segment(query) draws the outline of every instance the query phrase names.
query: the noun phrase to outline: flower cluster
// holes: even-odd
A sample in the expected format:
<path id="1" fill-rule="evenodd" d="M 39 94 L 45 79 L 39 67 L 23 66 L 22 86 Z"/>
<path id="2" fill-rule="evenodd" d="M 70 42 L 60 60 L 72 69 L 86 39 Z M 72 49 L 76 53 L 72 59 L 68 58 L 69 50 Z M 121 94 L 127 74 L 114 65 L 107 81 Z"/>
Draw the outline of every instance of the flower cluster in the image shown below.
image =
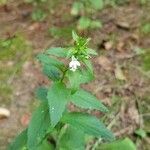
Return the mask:
<path id="1" fill-rule="evenodd" d="M 81 66 L 80 65 L 80 62 L 73 56 L 72 55 L 71 62 L 70 61 L 69 66 L 70 70 L 74 72 L 75 70 L 76 72 L 77 67 Z"/>

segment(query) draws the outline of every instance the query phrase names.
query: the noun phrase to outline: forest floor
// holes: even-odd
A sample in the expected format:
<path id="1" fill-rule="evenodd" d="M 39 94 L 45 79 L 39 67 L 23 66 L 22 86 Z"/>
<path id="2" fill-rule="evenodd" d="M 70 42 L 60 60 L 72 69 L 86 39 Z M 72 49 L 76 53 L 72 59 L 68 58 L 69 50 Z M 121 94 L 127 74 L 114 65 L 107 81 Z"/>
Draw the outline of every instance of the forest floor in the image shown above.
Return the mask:
<path id="1" fill-rule="evenodd" d="M 109 107 L 110 113 L 106 115 L 105 124 L 108 125 L 118 138 L 130 137 L 137 146 L 138 150 L 148 150 L 150 143 L 149 135 L 150 131 L 150 62 L 150 16 L 148 12 L 150 12 L 150 4 L 141 5 L 137 0 L 132 1 L 115 7 L 107 7 L 100 11 L 96 12 L 94 18 L 101 20 L 103 26 L 99 29 L 94 29 L 78 32 L 82 35 L 91 38 L 90 45 L 93 48 L 98 52 L 99 56 L 92 59 L 95 70 L 95 80 L 90 84 L 85 85 L 84 87 L 95 94 L 105 104 Z M 0 5 L 0 107 L 6 108 L 10 112 L 10 116 L 7 118 L 0 118 L 0 150 L 5 150 L 8 145 L 19 132 L 28 125 L 32 112 L 37 104 L 34 94 L 34 90 L 40 85 L 44 84 L 48 84 L 47 78 L 42 75 L 40 65 L 36 59 L 36 54 L 49 47 L 60 46 L 67 46 L 68 43 L 71 44 L 71 32 L 72 25 L 75 25 L 77 18 L 70 15 L 72 1 L 57 0 L 52 6 L 50 12 L 45 20 L 40 22 L 34 21 L 32 20 L 30 15 L 35 8 L 36 7 L 23 1 L 11 0 L 4 5 Z M 143 138 L 134 133 L 139 129 L 148 134 Z M 91 112 L 98 117 L 103 117 L 104 115 L 96 111 Z M 54 28 L 58 27 L 58 31 L 54 32 Z M 62 29 L 60 33 L 59 29 Z M 75 109 L 71 107 L 70 109 Z"/>

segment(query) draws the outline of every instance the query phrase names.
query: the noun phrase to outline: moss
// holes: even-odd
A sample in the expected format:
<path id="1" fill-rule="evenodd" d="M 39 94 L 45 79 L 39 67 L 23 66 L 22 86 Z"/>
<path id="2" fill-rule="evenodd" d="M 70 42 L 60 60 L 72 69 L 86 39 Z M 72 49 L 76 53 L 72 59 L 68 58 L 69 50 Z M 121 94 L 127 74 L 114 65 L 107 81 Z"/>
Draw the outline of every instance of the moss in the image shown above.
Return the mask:
<path id="1" fill-rule="evenodd" d="M 148 35 L 150 32 L 150 23 L 146 23 L 142 25 L 141 28 L 141 32 Z"/>
<path id="2" fill-rule="evenodd" d="M 150 69 L 150 49 L 146 50 L 146 54 L 145 52 L 142 56 L 141 54 L 142 60 L 142 67 L 143 67 L 145 71 L 149 71 Z"/>
<path id="3" fill-rule="evenodd" d="M 23 36 L 19 35 L 18 35 L 14 36 L 14 37 L 2 40 L 0 40 L 0 61 L 4 61 L 13 60 L 17 61 L 18 59 L 22 59 L 22 55 L 24 57 L 26 54 L 27 56 L 27 51 L 29 51 L 29 46 Z M 23 54 L 26 53 L 25 55 Z"/>
<path id="4" fill-rule="evenodd" d="M 22 65 L 25 61 L 25 60 L 29 58 L 31 54 L 31 46 L 26 42 L 25 38 L 21 35 L 17 35 L 11 38 L 0 40 L 0 86 L 0 103 L 7 104 L 9 104 L 11 101 L 12 90 L 13 88 L 11 80 L 16 76 L 17 76 L 21 69 Z"/>

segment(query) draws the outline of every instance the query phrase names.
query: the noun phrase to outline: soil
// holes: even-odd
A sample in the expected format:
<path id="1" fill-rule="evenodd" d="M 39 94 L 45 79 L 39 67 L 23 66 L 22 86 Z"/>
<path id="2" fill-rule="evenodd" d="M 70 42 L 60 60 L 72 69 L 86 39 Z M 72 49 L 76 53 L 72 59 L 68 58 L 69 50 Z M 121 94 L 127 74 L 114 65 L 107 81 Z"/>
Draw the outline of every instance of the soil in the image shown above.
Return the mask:
<path id="1" fill-rule="evenodd" d="M 97 50 L 99 56 L 92 59 L 95 70 L 95 80 L 90 84 L 84 86 L 87 90 L 91 91 L 111 109 L 111 113 L 107 117 L 106 123 L 108 126 L 112 123 L 111 128 L 118 138 L 128 136 L 136 143 L 139 150 L 148 150 L 148 145 L 150 144 L 150 140 L 148 137 L 137 141 L 137 137 L 134 133 L 139 128 L 144 129 L 149 135 L 150 131 L 150 127 L 148 121 L 150 117 L 149 113 L 150 109 L 150 75 L 142 69 L 142 58 L 135 51 L 136 48 L 150 50 L 150 40 L 149 35 L 142 34 L 140 31 L 142 22 L 150 21 L 147 13 L 150 9 L 149 5 L 141 6 L 137 0 L 134 0 L 126 4 L 120 6 L 114 7 L 109 6 L 102 10 L 97 12 L 94 18 L 100 19 L 104 26 L 100 29 L 95 29 L 84 31 L 79 31 L 81 35 L 87 36 L 91 38 L 91 47 Z M 55 26 L 58 27 L 66 27 L 76 21 L 76 19 L 70 15 L 70 12 L 72 1 L 59 2 L 56 7 L 53 8 L 52 12 L 48 15 L 47 19 L 41 22 L 36 22 L 31 19 L 30 15 L 34 8 L 35 7 L 22 1 L 12 0 L 4 5 L 0 6 L 0 38 L 5 39 L 12 37 L 17 34 L 21 34 L 32 48 L 30 58 L 25 60 L 21 67 L 20 73 L 14 75 L 11 81 L 13 88 L 13 92 L 11 96 L 10 103 L 6 105 L 3 100 L 0 105 L 1 106 L 7 108 L 10 112 L 10 116 L 7 118 L 0 119 L 0 149 L 5 150 L 8 145 L 17 134 L 28 125 L 32 112 L 37 104 L 37 103 L 34 97 L 34 89 L 40 85 L 49 83 L 48 79 L 42 75 L 39 63 L 35 58 L 36 54 L 49 47 L 58 46 L 64 46 L 71 43 L 70 38 L 60 37 L 54 37 L 49 33 L 49 29 Z M 99 117 L 104 115 L 94 110 L 92 113 Z M 15 61 L 15 57 L 12 61 Z"/>

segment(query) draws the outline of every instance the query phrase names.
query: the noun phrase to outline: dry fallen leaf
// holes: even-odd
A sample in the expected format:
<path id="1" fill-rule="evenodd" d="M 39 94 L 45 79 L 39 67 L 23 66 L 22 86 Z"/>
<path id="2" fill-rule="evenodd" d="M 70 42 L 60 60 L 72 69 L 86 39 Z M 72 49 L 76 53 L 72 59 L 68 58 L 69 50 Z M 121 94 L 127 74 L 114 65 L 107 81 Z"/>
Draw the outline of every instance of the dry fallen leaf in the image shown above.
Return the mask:
<path id="1" fill-rule="evenodd" d="M 107 41 L 109 42 L 105 42 L 104 45 L 105 49 L 107 50 L 111 50 L 113 47 L 113 42 L 111 41 Z"/>
<path id="2" fill-rule="evenodd" d="M 119 43 L 118 41 L 117 48 L 116 46 L 117 51 L 122 52 L 125 50 L 124 47 L 125 46 L 124 42 L 120 41 Z"/>
<path id="3" fill-rule="evenodd" d="M 118 21 L 117 24 L 118 27 L 124 29 L 128 30 L 129 28 L 130 30 L 130 24 L 127 22 L 122 21 Z"/>
<path id="4" fill-rule="evenodd" d="M 31 31 L 40 29 L 40 24 L 36 22 L 36 23 L 31 24 L 28 29 Z"/>
<path id="5" fill-rule="evenodd" d="M 116 79 L 120 80 L 124 80 L 125 82 L 126 78 L 123 72 L 118 64 L 117 63 L 115 71 L 115 75 Z"/>
<path id="6" fill-rule="evenodd" d="M 101 67 L 107 71 L 109 71 L 113 70 L 113 66 L 111 61 L 106 57 L 105 56 L 101 56 L 97 58 L 97 61 L 100 66 L 101 64 Z"/>
<path id="7" fill-rule="evenodd" d="M 0 107 L 0 119 L 3 118 L 8 118 L 10 115 L 10 111 L 8 109 Z"/>
<path id="8" fill-rule="evenodd" d="M 140 120 L 139 114 L 137 108 L 136 109 L 135 105 L 130 105 L 130 107 L 128 107 L 128 112 L 127 112 L 129 116 L 129 120 L 130 118 L 134 123 L 139 124 Z"/>

